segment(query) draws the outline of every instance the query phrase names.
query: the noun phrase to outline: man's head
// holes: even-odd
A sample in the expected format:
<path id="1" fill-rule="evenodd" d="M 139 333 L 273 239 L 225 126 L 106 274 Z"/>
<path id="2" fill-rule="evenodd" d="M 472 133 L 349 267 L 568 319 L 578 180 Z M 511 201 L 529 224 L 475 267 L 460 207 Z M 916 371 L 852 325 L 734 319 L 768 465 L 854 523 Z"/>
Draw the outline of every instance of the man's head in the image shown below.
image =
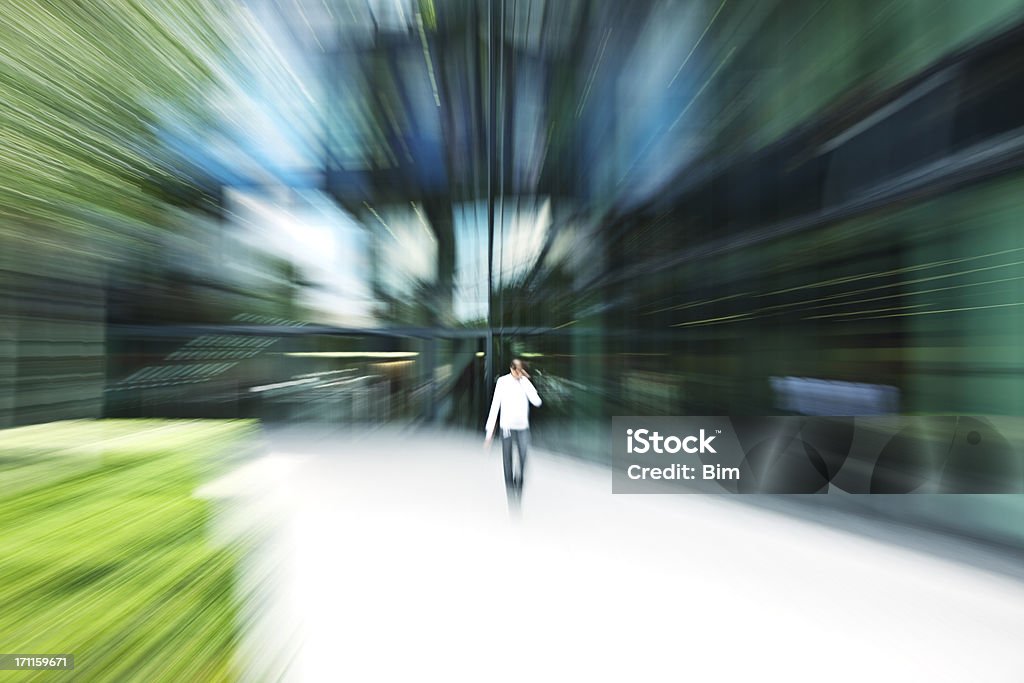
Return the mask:
<path id="1" fill-rule="evenodd" d="M 520 358 L 514 358 L 510 366 L 510 372 L 513 377 L 517 379 L 524 378 L 529 378 L 529 375 L 527 371 L 526 364 Z"/>

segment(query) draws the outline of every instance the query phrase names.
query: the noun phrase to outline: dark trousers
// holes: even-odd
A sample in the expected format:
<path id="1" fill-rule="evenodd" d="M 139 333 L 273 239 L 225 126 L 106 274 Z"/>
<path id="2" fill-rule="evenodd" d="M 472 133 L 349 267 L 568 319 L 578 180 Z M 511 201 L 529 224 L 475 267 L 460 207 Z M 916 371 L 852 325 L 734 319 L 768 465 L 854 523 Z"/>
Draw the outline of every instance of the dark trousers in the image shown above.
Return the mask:
<path id="1" fill-rule="evenodd" d="M 525 471 L 525 466 L 530 434 L 528 429 L 522 430 L 509 430 L 507 437 L 502 429 L 502 448 L 506 489 L 518 493 L 522 491 L 522 482 Z M 513 467 L 513 441 L 518 452 L 520 465 L 518 481 L 514 478 Z"/>

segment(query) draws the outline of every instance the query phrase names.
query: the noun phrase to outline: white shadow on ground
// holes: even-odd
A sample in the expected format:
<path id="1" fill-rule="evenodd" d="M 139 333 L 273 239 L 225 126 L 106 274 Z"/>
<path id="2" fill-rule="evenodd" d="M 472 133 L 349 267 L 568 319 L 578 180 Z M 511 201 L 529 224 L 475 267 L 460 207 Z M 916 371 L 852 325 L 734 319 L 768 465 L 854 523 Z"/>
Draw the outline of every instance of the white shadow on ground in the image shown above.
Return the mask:
<path id="1" fill-rule="evenodd" d="M 610 470 L 531 451 L 520 516 L 510 515 L 505 499 L 499 447 L 485 454 L 474 435 L 385 429 L 347 434 L 294 429 L 270 435 L 270 455 L 253 463 L 240 485 L 262 494 L 248 497 L 252 512 L 271 507 L 278 526 L 269 562 L 276 567 L 270 613 L 251 628 L 250 651 L 275 640 L 297 643 L 286 679 L 298 681 L 472 681 L 975 681 L 1024 681 L 1024 586 L 1017 581 L 842 531 L 706 495 L 612 496 Z M 266 573 L 249 583 L 267 586 Z"/>

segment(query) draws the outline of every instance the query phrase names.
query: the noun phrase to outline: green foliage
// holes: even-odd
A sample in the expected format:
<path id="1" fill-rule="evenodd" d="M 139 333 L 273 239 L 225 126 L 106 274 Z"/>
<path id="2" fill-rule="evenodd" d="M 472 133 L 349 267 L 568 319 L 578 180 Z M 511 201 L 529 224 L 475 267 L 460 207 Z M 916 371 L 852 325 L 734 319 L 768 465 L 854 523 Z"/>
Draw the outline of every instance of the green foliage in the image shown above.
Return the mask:
<path id="1" fill-rule="evenodd" d="M 158 121 L 166 117 L 198 128 L 215 120 L 208 108 L 209 92 L 218 87 L 217 63 L 227 49 L 221 39 L 224 10 L 185 0 L 148 3 L 118 0 L 103 2 L 51 2 L 28 0 L 6 4 L 0 15 L 0 154 L 3 180 L 0 184 L 0 218 L 67 231 L 112 237 L 159 223 L 161 205 L 146 189 L 160 184 L 188 186 L 171 151 L 163 147 L 155 132 Z"/>
<path id="2" fill-rule="evenodd" d="M 110 420 L 60 423 L 0 431 L 0 470 L 4 483 L 0 501 L 0 651 L 12 653 L 66 653 L 75 655 L 75 677 L 92 681 L 213 681 L 234 679 L 232 658 L 239 639 L 239 597 L 235 581 L 243 547 L 216 544 L 210 539 L 211 505 L 193 495 L 198 486 L 217 473 L 224 455 L 247 434 L 246 423 Z M 35 672 L 37 678 L 53 677 L 53 672 Z M 19 680 L 33 680 L 33 674 L 25 674 Z"/>

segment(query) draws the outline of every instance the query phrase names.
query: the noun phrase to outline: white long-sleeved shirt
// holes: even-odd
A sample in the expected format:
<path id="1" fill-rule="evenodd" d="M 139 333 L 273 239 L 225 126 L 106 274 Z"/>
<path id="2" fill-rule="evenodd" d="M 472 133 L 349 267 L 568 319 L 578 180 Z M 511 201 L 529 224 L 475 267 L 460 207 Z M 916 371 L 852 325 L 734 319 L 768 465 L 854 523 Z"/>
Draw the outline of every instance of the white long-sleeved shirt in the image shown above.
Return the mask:
<path id="1" fill-rule="evenodd" d="M 529 428 L 529 404 L 539 407 L 542 402 L 536 390 L 528 378 L 517 379 L 510 374 L 500 376 L 496 384 L 491 406 L 485 429 L 485 435 L 492 435 L 500 411 L 500 426 L 502 430 L 521 430 Z"/>

